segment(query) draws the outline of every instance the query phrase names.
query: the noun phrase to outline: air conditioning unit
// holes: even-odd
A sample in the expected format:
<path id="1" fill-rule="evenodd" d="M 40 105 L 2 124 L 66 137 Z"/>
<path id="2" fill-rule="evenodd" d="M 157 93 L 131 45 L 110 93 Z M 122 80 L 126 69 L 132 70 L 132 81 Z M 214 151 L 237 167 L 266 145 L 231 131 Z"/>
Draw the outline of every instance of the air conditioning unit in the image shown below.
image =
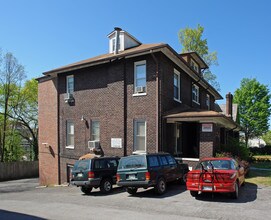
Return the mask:
<path id="1" fill-rule="evenodd" d="M 66 93 L 64 99 L 65 103 L 73 102 L 74 100 L 73 94 L 69 93 Z"/>
<path id="2" fill-rule="evenodd" d="M 138 93 L 142 93 L 145 92 L 145 87 L 143 86 L 138 86 L 138 88 L 137 86 L 135 90 L 137 90 L 134 92 Z"/>
<path id="3" fill-rule="evenodd" d="M 88 148 L 91 149 L 96 148 L 96 149 L 100 148 L 100 141 L 88 141 Z"/>

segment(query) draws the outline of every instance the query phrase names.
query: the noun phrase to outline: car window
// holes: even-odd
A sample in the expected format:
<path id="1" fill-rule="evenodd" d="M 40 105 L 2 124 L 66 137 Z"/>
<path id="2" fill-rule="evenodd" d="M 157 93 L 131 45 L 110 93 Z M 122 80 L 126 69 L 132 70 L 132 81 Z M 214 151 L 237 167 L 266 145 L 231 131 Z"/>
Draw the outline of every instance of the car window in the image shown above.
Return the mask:
<path id="1" fill-rule="evenodd" d="M 237 162 L 234 160 L 232 160 L 231 163 L 231 168 L 235 170 L 238 169 L 238 165 L 239 166 Z"/>
<path id="2" fill-rule="evenodd" d="M 114 159 L 109 159 L 108 162 L 108 167 L 110 168 L 117 167 L 117 161 Z"/>
<path id="3" fill-rule="evenodd" d="M 170 165 L 175 165 L 176 163 L 175 159 L 171 156 L 169 155 L 167 156 L 166 157 Z"/>
<path id="4" fill-rule="evenodd" d="M 103 169 L 108 168 L 107 164 L 105 160 L 95 160 L 94 167 L 96 169 Z"/>
<path id="5" fill-rule="evenodd" d="M 155 167 L 159 166 L 159 164 L 157 156 L 148 156 L 148 162 L 150 167 Z"/>
<path id="6" fill-rule="evenodd" d="M 167 162 L 166 156 L 160 156 L 160 161 L 162 165 L 168 165 L 168 160 Z"/>
<path id="7" fill-rule="evenodd" d="M 146 156 L 142 155 L 135 155 L 137 156 L 133 156 L 125 157 L 121 158 L 118 168 L 119 170 L 123 169 L 127 169 L 142 168 L 147 168 L 147 165 Z"/>
<path id="8" fill-rule="evenodd" d="M 83 171 L 88 170 L 91 162 L 91 160 L 78 160 L 77 162 L 76 160 L 75 166 L 74 164 L 73 170 L 79 170 Z"/>
<path id="9" fill-rule="evenodd" d="M 205 160 L 207 161 L 201 161 L 196 167 L 197 170 L 204 168 L 205 169 L 210 169 L 215 168 L 213 169 L 227 170 L 232 169 L 231 166 L 231 161 L 229 160 L 207 160 L 209 161 Z"/>

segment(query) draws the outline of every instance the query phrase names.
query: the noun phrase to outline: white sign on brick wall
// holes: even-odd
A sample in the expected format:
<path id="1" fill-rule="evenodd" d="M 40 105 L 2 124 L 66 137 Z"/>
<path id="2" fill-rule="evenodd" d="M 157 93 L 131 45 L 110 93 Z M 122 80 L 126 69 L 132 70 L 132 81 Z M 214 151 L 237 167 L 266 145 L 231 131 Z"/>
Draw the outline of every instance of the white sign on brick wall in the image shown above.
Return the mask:
<path id="1" fill-rule="evenodd" d="M 209 123 L 207 123 L 209 124 L 206 123 L 202 124 L 202 132 L 213 132 L 213 124 Z"/>
<path id="2" fill-rule="evenodd" d="M 120 138 L 111 138 L 111 148 L 122 148 L 122 139 Z"/>

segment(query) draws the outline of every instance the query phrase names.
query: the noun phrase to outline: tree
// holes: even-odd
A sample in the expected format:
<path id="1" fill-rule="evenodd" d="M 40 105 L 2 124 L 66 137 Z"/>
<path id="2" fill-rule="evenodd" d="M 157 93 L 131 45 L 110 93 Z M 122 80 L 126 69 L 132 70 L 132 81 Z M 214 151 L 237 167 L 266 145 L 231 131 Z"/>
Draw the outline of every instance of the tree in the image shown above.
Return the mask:
<path id="1" fill-rule="evenodd" d="M 23 139 L 27 140 L 30 145 L 31 149 L 33 149 L 33 159 L 30 153 L 30 159 L 38 160 L 38 83 L 34 78 L 25 82 L 24 86 L 17 95 L 18 97 L 11 107 L 12 109 L 12 115 L 9 116 L 17 121 L 20 126 L 20 134 Z"/>
<path id="2" fill-rule="evenodd" d="M 263 141 L 264 140 L 266 144 L 267 145 L 271 146 L 271 130 L 269 130 L 269 131 L 265 133 L 262 137 Z"/>
<path id="3" fill-rule="evenodd" d="M 0 134 L 1 139 L 0 142 L 0 152 L 1 160 L 3 163 L 6 147 L 6 139 L 8 131 L 8 125 L 9 115 L 11 110 L 9 105 L 11 101 L 11 99 L 14 94 L 14 89 L 18 87 L 20 87 L 22 81 L 25 77 L 25 73 L 24 68 L 13 55 L 14 54 L 8 52 L 8 53 L 4 54 L 0 53 L 0 79 L 1 87 L 0 92 L 1 90 L 0 98 L 1 104 L 0 108 L 3 115 L 3 120 L 1 125 Z"/>
<path id="4" fill-rule="evenodd" d="M 270 116 L 270 110 L 271 106 L 270 101 L 271 95 L 269 94 L 269 90 L 267 85 L 260 84 L 255 78 L 253 79 L 244 78 L 241 82 L 240 88 L 235 91 L 234 96 L 233 102 L 238 104 L 238 108 L 239 114 L 240 124 L 244 133 L 245 142 L 247 148 L 248 144 L 248 140 L 255 137 L 259 137 L 268 131 L 268 120 Z"/>
<path id="5" fill-rule="evenodd" d="M 208 43 L 207 44 L 207 39 L 202 39 L 202 35 L 204 30 L 204 28 L 198 24 L 197 28 L 193 29 L 192 29 L 188 27 L 184 29 L 181 29 L 178 34 L 179 38 L 180 41 L 183 47 L 181 52 L 197 52 L 203 59 L 209 67 L 213 66 L 214 65 L 218 65 L 217 58 L 217 53 L 216 51 L 212 52 L 209 52 Z M 216 79 L 217 79 L 216 75 L 212 73 L 210 69 L 208 69 L 203 72 L 203 76 L 205 80 L 209 82 L 213 87 L 220 91 L 220 86 Z"/>

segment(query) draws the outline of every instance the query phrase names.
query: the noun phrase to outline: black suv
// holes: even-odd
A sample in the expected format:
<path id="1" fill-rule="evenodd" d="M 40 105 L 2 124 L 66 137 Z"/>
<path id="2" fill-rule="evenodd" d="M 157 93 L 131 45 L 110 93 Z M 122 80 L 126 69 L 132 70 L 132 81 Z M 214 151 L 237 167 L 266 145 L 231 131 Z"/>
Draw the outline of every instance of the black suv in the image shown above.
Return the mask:
<path id="1" fill-rule="evenodd" d="M 182 180 L 188 171 L 188 165 L 177 162 L 174 157 L 167 153 L 156 153 L 152 154 L 133 155 L 121 158 L 118 166 L 117 177 L 117 185 L 126 187 L 127 192 L 130 194 L 135 194 L 138 188 L 142 188 L 155 187 L 156 192 L 159 194 L 163 194 L 166 190 L 167 182 L 171 182 L 177 180 Z"/>
<path id="2" fill-rule="evenodd" d="M 72 175 L 71 184 L 75 185 L 79 187 L 80 185 L 82 193 L 88 194 L 91 192 L 93 187 L 96 188 L 100 187 L 101 193 L 109 193 L 112 189 L 112 185 L 116 183 L 116 175 L 119 158 L 117 157 L 98 157 L 96 158 L 80 160 L 76 161 L 72 170 Z"/>

